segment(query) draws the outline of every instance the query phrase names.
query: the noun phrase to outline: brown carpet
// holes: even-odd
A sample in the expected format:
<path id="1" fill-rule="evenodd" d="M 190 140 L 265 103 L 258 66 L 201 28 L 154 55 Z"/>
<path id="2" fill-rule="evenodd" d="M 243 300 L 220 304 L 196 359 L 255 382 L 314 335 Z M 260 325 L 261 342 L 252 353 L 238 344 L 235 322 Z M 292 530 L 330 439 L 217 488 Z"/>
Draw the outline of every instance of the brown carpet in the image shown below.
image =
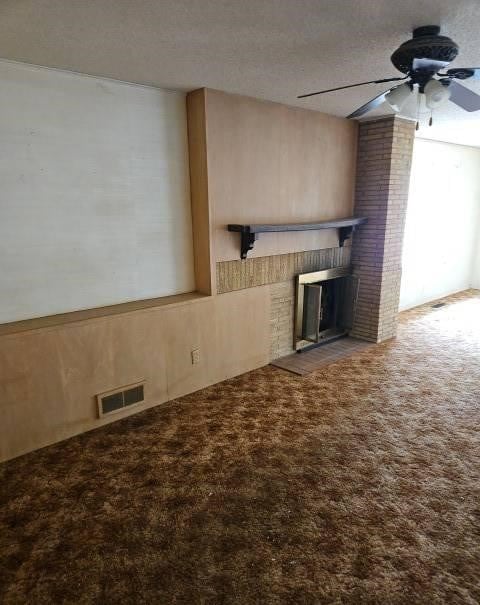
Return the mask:
<path id="1" fill-rule="evenodd" d="M 448 306 L 436 310 L 426 307 L 403 315 L 398 338 L 302 378 L 269 366 L 114 424 L 1 465 L 0 522 L 0 601 L 7 604 L 82 603 L 121 604 L 435 604 L 480 603 L 480 292 L 453 297 Z"/>

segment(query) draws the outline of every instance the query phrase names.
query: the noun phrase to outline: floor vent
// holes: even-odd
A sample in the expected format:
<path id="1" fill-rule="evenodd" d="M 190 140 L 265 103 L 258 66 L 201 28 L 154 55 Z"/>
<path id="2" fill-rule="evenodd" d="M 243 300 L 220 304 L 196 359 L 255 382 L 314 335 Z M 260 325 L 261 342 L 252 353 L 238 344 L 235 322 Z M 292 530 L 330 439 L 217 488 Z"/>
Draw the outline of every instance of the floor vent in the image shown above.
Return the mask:
<path id="1" fill-rule="evenodd" d="M 431 308 L 437 309 L 435 308 L 440 308 L 446 305 L 447 304 L 443 302 L 439 302 L 441 303 L 438 303 L 431 305 Z"/>
<path id="2" fill-rule="evenodd" d="M 140 382 L 100 394 L 96 396 L 98 408 L 99 416 L 100 417 L 118 412 L 127 407 L 131 407 L 144 401 L 144 382 Z"/>

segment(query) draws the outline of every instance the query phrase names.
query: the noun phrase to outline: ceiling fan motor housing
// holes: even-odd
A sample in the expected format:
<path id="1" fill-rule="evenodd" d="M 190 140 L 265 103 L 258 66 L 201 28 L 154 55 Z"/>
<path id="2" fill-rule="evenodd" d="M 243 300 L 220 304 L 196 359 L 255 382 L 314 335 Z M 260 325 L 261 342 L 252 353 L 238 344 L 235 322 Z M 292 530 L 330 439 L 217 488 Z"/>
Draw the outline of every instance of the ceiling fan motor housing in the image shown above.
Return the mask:
<path id="1" fill-rule="evenodd" d="M 412 71 L 412 64 L 414 59 L 429 59 L 437 61 L 443 61 L 449 63 L 454 60 L 459 51 L 457 44 L 448 37 L 439 34 L 441 28 L 437 26 L 424 26 L 415 29 L 413 32 L 413 38 L 403 43 L 391 56 L 391 60 L 394 66 L 401 72 L 407 74 Z"/>

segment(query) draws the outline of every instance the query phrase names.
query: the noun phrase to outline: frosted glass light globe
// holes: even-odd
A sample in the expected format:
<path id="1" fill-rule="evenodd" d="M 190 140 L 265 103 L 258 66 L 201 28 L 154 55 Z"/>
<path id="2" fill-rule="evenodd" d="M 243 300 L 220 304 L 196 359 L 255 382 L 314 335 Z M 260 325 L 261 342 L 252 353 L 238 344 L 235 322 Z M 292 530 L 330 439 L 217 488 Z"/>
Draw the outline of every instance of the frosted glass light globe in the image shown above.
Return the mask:
<path id="1" fill-rule="evenodd" d="M 439 80 L 431 79 L 426 85 L 424 89 L 426 104 L 429 109 L 434 109 L 444 104 L 450 97 L 450 91 L 448 86 L 443 85 Z"/>
<path id="2" fill-rule="evenodd" d="M 386 94 L 385 99 L 392 109 L 397 112 L 400 111 L 412 92 L 412 91 L 409 85 L 405 83 L 393 89 L 388 93 Z"/>

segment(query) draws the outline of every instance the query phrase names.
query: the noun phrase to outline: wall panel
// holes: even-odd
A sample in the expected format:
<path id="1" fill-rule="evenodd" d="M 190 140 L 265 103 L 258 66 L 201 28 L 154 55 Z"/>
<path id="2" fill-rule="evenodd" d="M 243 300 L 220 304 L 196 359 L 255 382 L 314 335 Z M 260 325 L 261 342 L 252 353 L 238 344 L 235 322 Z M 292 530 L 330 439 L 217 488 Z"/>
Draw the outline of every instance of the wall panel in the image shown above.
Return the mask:
<path id="1" fill-rule="evenodd" d="M 186 102 L 183 94 L 31 66 L 0 61 L 0 217 L 0 289 L 2 293 L 0 323 L 176 294 L 195 290 L 188 162 Z"/>
<path id="2" fill-rule="evenodd" d="M 317 221 L 352 216 L 353 208 L 357 126 L 355 122 L 316 112 L 224 93 L 218 91 L 206 90 L 207 139 L 208 143 L 208 181 L 210 201 L 213 211 L 214 251 L 217 262 L 239 259 L 239 235 L 225 230 L 228 223 L 293 223 Z M 261 234 L 249 257 L 262 256 L 333 247 L 339 245 L 336 229 L 322 232 L 279 233 Z"/>
<path id="3" fill-rule="evenodd" d="M 0 427 L 0 460 L 7 459 L 94 428 L 138 411 L 139 407 L 109 417 L 97 418 L 96 394 L 145 379 L 145 400 L 144 409 L 266 364 L 269 360 L 268 318 L 269 314 L 269 287 L 261 287 L 210 298 L 204 298 L 170 307 L 166 306 L 8 335 L 0 337 L 0 405 L 2 416 Z M 200 364 L 191 365 L 191 349 L 199 347 Z"/>

